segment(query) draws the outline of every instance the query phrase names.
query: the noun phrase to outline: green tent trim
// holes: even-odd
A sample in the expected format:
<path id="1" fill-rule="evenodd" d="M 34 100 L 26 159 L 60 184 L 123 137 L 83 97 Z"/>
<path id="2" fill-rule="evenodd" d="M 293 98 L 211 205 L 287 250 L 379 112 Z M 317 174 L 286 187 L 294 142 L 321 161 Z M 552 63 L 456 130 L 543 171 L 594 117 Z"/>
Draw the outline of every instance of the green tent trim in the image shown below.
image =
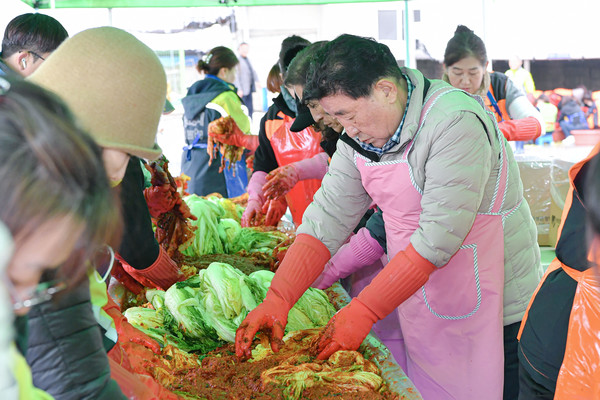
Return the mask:
<path id="1" fill-rule="evenodd" d="M 400 2 L 404 0 L 236 0 L 130 0 L 21 0 L 26 4 L 36 9 L 67 8 L 147 8 L 170 7 L 207 7 L 230 6 L 262 6 L 285 5 L 311 5 L 353 3 L 384 2 Z"/>

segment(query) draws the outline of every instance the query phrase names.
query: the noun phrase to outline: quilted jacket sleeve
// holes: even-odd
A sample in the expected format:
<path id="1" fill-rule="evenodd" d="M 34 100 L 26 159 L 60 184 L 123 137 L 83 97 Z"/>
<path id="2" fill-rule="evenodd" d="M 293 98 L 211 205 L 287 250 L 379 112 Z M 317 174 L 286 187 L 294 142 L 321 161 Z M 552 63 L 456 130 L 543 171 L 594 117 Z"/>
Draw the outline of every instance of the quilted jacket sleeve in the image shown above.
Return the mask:
<path id="1" fill-rule="evenodd" d="M 297 229 L 297 233 L 306 233 L 320 240 L 330 250 L 331 254 L 335 254 L 356 226 L 372 202 L 372 200 L 363 187 L 359 172 L 354 163 L 354 150 L 342 141 L 338 141 L 336 153 L 332 157 L 328 172 L 323 179 L 321 187 L 315 194 L 312 202 L 307 208 L 303 216 L 302 223 Z"/>
<path id="2" fill-rule="evenodd" d="M 100 330 L 93 313 L 90 298 L 89 282 L 85 280 L 78 287 L 58 298 L 53 302 L 49 302 L 33 307 L 29 314 L 29 337 L 26 357 L 31 369 L 35 386 L 46 391 L 56 399 L 72 400 L 81 399 L 126 399 L 117 384 L 110 377 L 110 370 L 107 356 L 103 344 Z"/>

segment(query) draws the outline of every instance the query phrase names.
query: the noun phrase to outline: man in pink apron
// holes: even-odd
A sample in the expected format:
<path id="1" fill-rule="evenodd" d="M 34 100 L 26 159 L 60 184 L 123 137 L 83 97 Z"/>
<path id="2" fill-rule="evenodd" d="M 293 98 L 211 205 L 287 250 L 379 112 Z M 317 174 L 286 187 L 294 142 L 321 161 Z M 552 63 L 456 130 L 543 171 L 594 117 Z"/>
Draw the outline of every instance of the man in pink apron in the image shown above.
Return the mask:
<path id="1" fill-rule="evenodd" d="M 277 272 L 264 302 L 247 316 L 236 334 L 236 354 L 248 358 L 255 333 L 260 330 L 270 335 L 273 351 L 279 349 L 289 309 L 322 271 L 325 264 L 342 244 L 364 211 L 374 202 L 381 208 L 385 224 L 389 262 L 357 296 L 331 319 L 315 347 L 315 353 L 322 360 L 341 349 L 357 349 L 376 322 L 393 313 L 398 317 L 404 347 L 393 354 L 425 399 L 501 399 L 503 391 L 503 348 L 502 327 L 504 268 L 518 262 L 536 263 L 535 224 L 523 196 L 518 167 L 494 121 L 487 114 L 481 101 L 438 80 L 427 80 L 419 71 L 398 67 L 388 47 L 369 39 L 342 34 L 316 55 L 308 75 L 305 97 L 319 100 L 325 111 L 338 119 L 345 129 L 321 187 L 306 211 L 296 239 Z"/>

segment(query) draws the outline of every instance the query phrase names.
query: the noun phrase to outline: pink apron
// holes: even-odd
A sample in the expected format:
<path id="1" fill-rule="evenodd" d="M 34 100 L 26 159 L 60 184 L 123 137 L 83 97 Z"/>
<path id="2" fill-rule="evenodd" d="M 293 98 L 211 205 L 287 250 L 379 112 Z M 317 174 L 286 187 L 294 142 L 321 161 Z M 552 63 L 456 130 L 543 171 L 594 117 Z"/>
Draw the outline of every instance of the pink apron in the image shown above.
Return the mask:
<path id="1" fill-rule="evenodd" d="M 504 279 L 503 216 L 513 211 L 501 212 L 507 181 L 507 163 L 504 139 L 499 136 L 502 147 L 502 166 L 490 212 L 478 214 L 463 244 L 446 265 L 433 273 L 426 284 L 396 309 L 404 346 L 397 346 L 393 354 L 397 361 L 426 400 L 468 399 L 501 399 L 503 394 L 503 295 Z M 355 163 L 361 174 L 361 180 L 366 190 L 383 212 L 388 244 L 389 260 L 408 246 L 411 236 L 419 226 L 422 192 L 416 185 L 407 158 L 419 130 L 412 141 L 408 143 L 401 159 L 390 162 L 373 162 L 355 152 Z M 428 110 L 438 97 L 457 89 L 448 88 L 443 93 L 431 95 L 423 107 L 419 129 L 422 125 Z"/>

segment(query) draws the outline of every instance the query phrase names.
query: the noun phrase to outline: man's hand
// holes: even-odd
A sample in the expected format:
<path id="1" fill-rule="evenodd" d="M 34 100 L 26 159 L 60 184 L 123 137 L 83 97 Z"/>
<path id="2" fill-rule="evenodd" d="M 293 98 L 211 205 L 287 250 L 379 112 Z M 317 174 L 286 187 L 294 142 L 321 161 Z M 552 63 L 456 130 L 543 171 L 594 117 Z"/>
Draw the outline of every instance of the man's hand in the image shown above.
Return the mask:
<path id="1" fill-rule="evenodd" d="M 374 323 L 378 321 L 378 316 L 355 297 L 348 305 L 338 311 L 327 324 L 315 346 L 315 352 L 318 353 L 317 359 L 323 360 L 327 359 L 334 353 L 339 350 L 357 350 L 370 331 Z"/>
<path id="2" fill-rule="evenodd" d="M 256 333 L 260 331 L 266 333 L 268 337 L 273 351 L 278 352 L 283 344 L 283 338 L 288 315 L 290 307 L 287 302 L 274 292 L 271 289 L 263 302 L 249 313 L 236 331 L 235 347 L 237 356 L 244 360 L 251 358 L 251 346 Z"/>

